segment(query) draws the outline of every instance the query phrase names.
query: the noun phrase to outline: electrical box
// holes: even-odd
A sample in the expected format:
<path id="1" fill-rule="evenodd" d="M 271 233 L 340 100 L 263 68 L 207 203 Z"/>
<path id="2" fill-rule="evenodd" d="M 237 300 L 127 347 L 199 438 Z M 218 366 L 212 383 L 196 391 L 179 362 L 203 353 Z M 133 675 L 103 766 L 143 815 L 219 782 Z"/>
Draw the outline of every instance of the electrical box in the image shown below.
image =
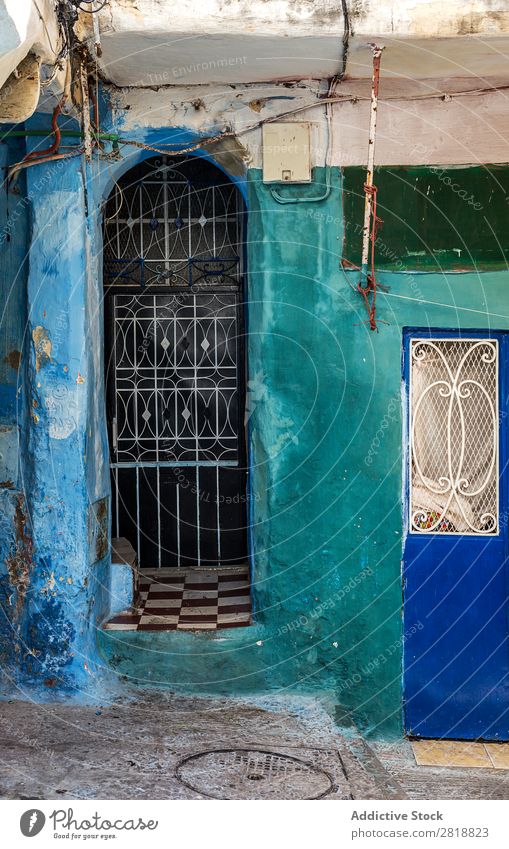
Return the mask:
<path id="1" fill-rule="evenodd" d="M 263 183 L 311 183 L 310 128 L 310 123 L 279 122 L 281 123 L 268 123 L 263 126 L 262 144 L 263 148 Z"/>

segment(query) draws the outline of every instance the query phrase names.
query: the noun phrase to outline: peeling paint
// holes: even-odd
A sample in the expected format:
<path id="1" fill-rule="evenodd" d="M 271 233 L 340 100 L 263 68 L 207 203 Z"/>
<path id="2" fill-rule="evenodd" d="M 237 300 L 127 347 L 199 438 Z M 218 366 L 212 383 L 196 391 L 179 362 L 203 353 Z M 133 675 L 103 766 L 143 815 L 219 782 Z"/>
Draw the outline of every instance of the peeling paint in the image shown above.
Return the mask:
<path id="1" fill-rule="evenodd" d="M 52 343 L 49 337 L 48 331 L 42 326 L 38 326 L 33 329 L 32 334 L 35 349 L 36 369 L 38 371 L 45 366 L 51 361 Z"/>
<path id="2" fill-rule="evenodd" d="M 215 161 L 233 177 L 243 175 L 246 170 L 246 165 L 250 160 L 250 154 L 246 147 L 236 138 L 230 138 L 220 142 L 210 145 L 210 149 L 204 144 L 204 150 L 209 150 Z"/>
<path id="3" fill-rule="evenodd" d="M 357 371 L 355 381 L 346 380 L 340 357 L 363 348 L 362 324 L 358 324 L 348 286 L 338 270 L 337 253 L 342 201 L 336 174 L 330 200 L 321 207 L 295 206 L 283 217 L 257 173 L 252 171 L 249 251 L 252 322 L 265 333 L 250 341 L 252 366 L 267 369 L 267 392 L 281 401 L 272 419 L 260 403 L 253 413 L 257 503 L 254 523 L 262 625 L 246 636 L 242 651 L 220 652 L 226 640 L 241 640 L 241 636 L 204 637 L 210 650 L 206 668 L 197 646 L 201 636 L 181 635 L 184 652 L 168 652 L 167 635 L 126 638 L 125 669 L 154 673 L 153 680 L 174 681 L 179 663 L 183 681 L 211 682 L 211 664 L 228 680 L 259 688 L 281 687 L 314 677 L 318 667 L 323 673 L 324 686 L 336 686 L 341 700 L 368 703 L 364 716 L 366 723 L 390 716 L 394 727 L 400 702 L 397 651 L 388 659 L 387 670 L 368 677 L 355 693 L 343 685 L 358 669 L 361 648 L 344 659 L 329 636 L 341 630 L 341 646 L 361 646 L 370 626 L 363 612 L 366 598 L 381 629 L 372 646 L 392 645 L 400 633 L 397 614 L 388 620 L 379 595 L 388 596 L 384 604 L 397 611 L 399 557 L 393 551 L 385 517 L 380 518 L 383 554 L 374 580 L 325 613 L 316 599 L 325 598 L 359 572 L 364 543 L 361 525 L 353 525 L 348 542 L 345 535 L 334 535 L 327 551 L 321 547 L 336 529 L 351 524 L 342 470 L 330 475 L 330 459 L 345 450 L 348 433 L 362 412 L 361 395 L 372 377 L 368 366 Z M 85 216 L 76 167 L 71 162 L 55 173 L 55 182 L 36 196 L 37 169 L 29 169 L 36 227 L 31 256 L 30 315 L 41 316 L 41 280 L 49 267 L 53 278 L 44 293 L 49 319 L 32 331 L 37 372 L 58 358 L 59 362 L 43 374 L 39 408 L 42 426 L 29 428 L 34 493 L 27 492 L 38 560 L 32 575 L 30 619 L 31 661 L 45 687 L 60 683 L 61 668 L 78 656 L 68 680 L 79 681 L 84 653 L 94 667 L 96 657 L 81 622 L 94 623 L 105 608 L 95 602 L 104 573 L 87 567 L 107 555 L 109 508 L 106 499 L 108 458 L 102 411 L 101 368 L 93 359 L 101 349 L 96 305 L 90 294 L 96 282 L 94 244 L 88 256 L 84 247 Z M 215 105 L 207 93 L 205 109 L 194 107 L 188 90 L 186 127 L 248 126 L 256 123 L 257 106 L 264 116 L 283 110 L 276 98 L 283 88 L 259 86 L 256 91 L 228 91 Z M 135 137 L 152 144 L 170 134 L 161 126 L 172 119 L 174 106 L 166 93 L 126 93 L 134 105 L 131 127 L 144 126 Z M 386 363 L 396 363 L 395 371 L 383 368 L 383 386 L 396 391 L 399 384 L 399 325 L 413 318 L 402 283 L 398 294 L 404 304 L 378 343 Z M 232 138 L 210 149 L 210 155 L 231 174 L 244 177 L 249 156 L 259 156 L 259 134 L 254 132 L 246 148 Z M 21 584 L 16 600 L 25 597 L 33 542 L 13 548 L 9 576 L 12 585 Z M 383 503 L 399 502 L 401 488 L 397 473 L 383 466 Z M 317 403 L 308 417 L 309 386 L 314 387 L 309 364 L 320 346 Z M 62 212 L 62 228 L 45 240 L 41 238 L 51 206 Z M 294 106 L 315 95 L 311 84 L 304 88 L 288 87 Z M 352 464 L 364 470 L 362 446 L 347 444 Z M 360 504 L 373 485 L 365 474 L 354 490 Z M 383 416 L 383 391 L 370 400 L 373 419 Z M 70 319 L 60 337 L 55 316 L 61 303 Z M 90 523 L 91 533 L 87 548 L 85 518 L 90 500 L 97 504 Z M 309 363 L 303 350 L 288 349 L 287 340 L 304 340 L 310 352 Z M 155 655 L 154 644 L 161 650 L 144 665 L 140 662 L 140 645 Z M 54 469 L 64 506 L 58 508 L 52 487 Z M 338 121 L 345 144 L 353 132 L 346 121 Z M 95 184 L 88 197 L 90 216 L 100 213 L 94 203 Z M 289 567 L 303 562 L 291 570 L 292 600 L 287 602 Z M 320 482 L 320 498 L 304 498 Z M 430 309 L 436 321 L 444 321 L 444 311 Z M 237 667 L 222 669 L 225 653 Z M 48 438 L 63 440 L 75 433 L 69 443 L 49 444 Z M 76 364 L 87 374 L 85 390 L 76 388 L 84 379 Z M 35 384 L 34 361 L 29 362 L 31 386 Z M 50 574 L 48 593 L 42 597 L 41 589 Z M 470 298 L 475 299 L 476 284 L 470 282 Z M 332 328 L 315 330 L 315 320 Z M 324 184 L 324 172 L 317 172 L 316 182 Z M 313 145 L 322 160 L 324 145 Z M 305 513 L 308 526 L 303 530 L 299 520 Z M 54 254 L 61 260 L 57 268 L 51 264 Z M 363 118 L 350 122 L 364 128 Z M 147 126 L 157 126 L 151 139 Z M 264 95 L 270 90 L 274 96 L 270 102 Z M 292 359 L 291 377 L 285 365 Z M 357 620 L 350 625 L 352 609 Z"/>
<path id="4" fill-rule="evenodd" d="M 109 528 L 108 522 L 109 516 L 109 498 L 105 497 L 89 505 L 88 522 L 88 542 L 90 557 L 92 563 L 99 561 L 107 555 L 109 548 L 109 536 L 108 532 Z"/>
<path id="5" fill-rule="evenodd" d="M 54 589 L 56 584 L 54 572 L 51 572 L 49 577 L 44 588 L 43 589 L 52 593 Z"/>
<path id="6" fill-rule="evenodd" d="M 24 496 L 19 494 L 16 501 L 14 518 L 15 540 L 14 548 L 6 559 L 9 581 L 15 593 L 15 601 L 14 606 L 15 618 L 19 618 L 30 582 L 31 572 L 33 565 L 33 543 L 27 528 L 27 519 L 25 508 Z"/>
<path id="7" fill-rule="evenodd" d="M 249 102 L 248 107 L 257 113 L 260 113 L 262 109 L 266 102 L 266 99 L 257 99 Z"/>

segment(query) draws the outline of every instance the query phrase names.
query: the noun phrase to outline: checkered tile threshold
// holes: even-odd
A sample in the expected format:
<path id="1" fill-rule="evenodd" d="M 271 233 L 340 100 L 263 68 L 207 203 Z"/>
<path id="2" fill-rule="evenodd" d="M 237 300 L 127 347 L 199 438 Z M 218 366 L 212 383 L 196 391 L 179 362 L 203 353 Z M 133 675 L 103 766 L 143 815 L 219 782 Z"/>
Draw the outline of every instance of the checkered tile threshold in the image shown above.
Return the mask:
<path id="1" fill-rule="evenodd" d="M 140 607 L 117 615 L 104 625 L 106 630 L 164 631 L 169 630 L 183 630 L 202 631 L 247 626 L 251 624 L 251 604 L 249 579 L 247 565 L 222 571 L 212 572 L 191 571 L 184 573 L 177 569 L 164 569 L 140 572 Z"/>

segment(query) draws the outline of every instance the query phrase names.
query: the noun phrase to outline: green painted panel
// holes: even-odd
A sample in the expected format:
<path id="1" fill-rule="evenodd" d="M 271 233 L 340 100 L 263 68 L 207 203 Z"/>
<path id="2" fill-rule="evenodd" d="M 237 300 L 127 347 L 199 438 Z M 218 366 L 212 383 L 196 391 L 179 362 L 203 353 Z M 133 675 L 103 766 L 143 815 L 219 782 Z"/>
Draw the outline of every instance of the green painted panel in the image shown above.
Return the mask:
<path id="1" fill-rule="evenodd" d="M 376 169 L 375 182 L 378 188 L 378 214 L 384 220 L 377 239 L 376 266 L 401 270 L 463 270 L 475 268 L 506 268 L 509 255 L 509 229 L 507 225 L 509 209 L 509 166 L 445 168 L 437 167 L 381 167 Z M 344 258 L 356 265 L 360 264 L 364 199 L 363 188 L 366 170 L 359 168 L 344 168 L 344 204 L 345 226 Z"/>

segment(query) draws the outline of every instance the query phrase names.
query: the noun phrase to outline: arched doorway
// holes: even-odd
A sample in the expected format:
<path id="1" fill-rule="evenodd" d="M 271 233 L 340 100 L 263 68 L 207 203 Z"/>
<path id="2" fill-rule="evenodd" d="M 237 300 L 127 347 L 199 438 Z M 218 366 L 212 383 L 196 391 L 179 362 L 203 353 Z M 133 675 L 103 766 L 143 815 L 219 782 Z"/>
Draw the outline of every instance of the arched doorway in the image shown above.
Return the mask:
<path id="1" fill-rule="evenodd" d="M 110 443 L 113 536 L 127 538 L 137 552 L 139 568 L 209 569 L 247 562 L 246 502 L 247 466 L 244 426 L 245 362 L 243 292 L 244 264 L 243 237 L 245 209 L 239 190 L 222 172 L 204 157 L 158 157 L 144 160 L 120 178 L 107 201 L 104 218 L 104 260 L 107 411 Z"/>

